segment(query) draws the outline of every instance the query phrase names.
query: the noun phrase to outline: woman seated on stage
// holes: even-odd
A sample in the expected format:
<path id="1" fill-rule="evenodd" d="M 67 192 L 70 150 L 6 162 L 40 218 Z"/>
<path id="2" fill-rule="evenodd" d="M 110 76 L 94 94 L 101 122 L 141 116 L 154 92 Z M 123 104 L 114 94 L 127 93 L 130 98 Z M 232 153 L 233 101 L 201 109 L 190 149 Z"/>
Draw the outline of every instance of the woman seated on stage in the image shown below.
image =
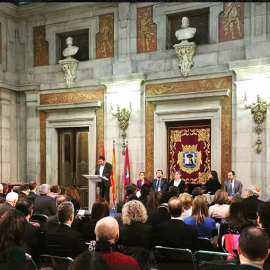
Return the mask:
<path id="1" fill-rule="evenodd" d="M 217 190 L 221 188 L 221 185 L 219 181 L 217 172 L 215 171 L 211 171 L 209 174 L 209 179 L 206 183 L 206 193 L 210 193 L 208 194 L 213 195 L 215 194 Z"/>
<path id="2" fill-rule="evenodd" d="M 192 216 L 184 218 L 184 223 L 185 223 L 192 226 L 196 228 L 198 236 L 198 237 L 202 237 L 211 238 L 216 232 L 216 224 L 214 219 L 208 217 L 208 206 L 207 202 L 203 196 L 196 196 L 193 201 L 192 212 Z"/>
<path id="3" fill-rule="evenodd" d="M 141 190 L 141 186 L 144 184 L 146 184 L 150 186 L 150 181 L 145 178 L 145 172 L 140 172 L 139 174 L 139 178 L 140 178 L 137 182 L 137 191 L 140 191 Z"/>

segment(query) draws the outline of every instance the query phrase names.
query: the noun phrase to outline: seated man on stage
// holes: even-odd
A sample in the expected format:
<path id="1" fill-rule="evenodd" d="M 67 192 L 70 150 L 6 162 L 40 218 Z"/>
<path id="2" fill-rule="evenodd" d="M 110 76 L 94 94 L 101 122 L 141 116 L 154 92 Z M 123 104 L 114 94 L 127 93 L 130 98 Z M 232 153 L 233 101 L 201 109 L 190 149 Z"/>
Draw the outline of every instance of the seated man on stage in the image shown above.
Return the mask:
<path id="1" fill-rule="evenodd" d="M 235 173 L 234 171 L 230 171 L 229 173 L 228 171 L 228 181 L 227 179 L 224 183 L 224 190 L 228 193 L 229 197 L 241 197 L 242 191 L 242 183 L 239 181 L 235 179 Z"/>

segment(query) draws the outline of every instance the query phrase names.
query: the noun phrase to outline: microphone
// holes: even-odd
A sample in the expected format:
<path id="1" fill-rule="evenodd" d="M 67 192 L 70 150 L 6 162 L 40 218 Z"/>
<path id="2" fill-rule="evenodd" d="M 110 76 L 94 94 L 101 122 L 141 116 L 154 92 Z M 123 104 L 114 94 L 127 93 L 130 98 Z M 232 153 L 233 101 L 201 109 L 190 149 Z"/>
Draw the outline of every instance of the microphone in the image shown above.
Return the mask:
<path id="1" fill-rule="evenodd" d="M 97 166 L 96 164 L 89 172 L 89 173 L 93 171 Z"/>

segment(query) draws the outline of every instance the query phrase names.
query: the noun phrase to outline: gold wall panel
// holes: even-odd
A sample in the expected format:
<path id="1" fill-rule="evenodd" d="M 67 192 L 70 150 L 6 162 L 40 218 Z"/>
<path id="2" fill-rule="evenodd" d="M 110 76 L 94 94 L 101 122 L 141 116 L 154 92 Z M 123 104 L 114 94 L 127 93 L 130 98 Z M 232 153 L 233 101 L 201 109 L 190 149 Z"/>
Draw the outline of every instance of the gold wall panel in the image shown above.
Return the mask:
<path id="1" fill-rule="evenodd" d="M 222 109 L 221 132 L 221 173 L 220 178 L 222 182 L 227 178 L 227 172 L 231 170 L 232 139 L 232 97 L 231 90 L 232 80 L 230 76 L 226 77 L 187 81 L 146 85 L 145 91 L 147 96 L 171 94 L 194 92 L 198 92 L 210 90 L 230 89 L 229 96 L 224 98 L 221 102 Z M 146 150 L 145 154 L 146 166 L 145 170 L 148 179 L 154 179 L 154 119 L 155 105 L 146 101 L 146 110 L 145 115 L 146 121 L 145 132 L 146 136 L 145 143 Z"/>

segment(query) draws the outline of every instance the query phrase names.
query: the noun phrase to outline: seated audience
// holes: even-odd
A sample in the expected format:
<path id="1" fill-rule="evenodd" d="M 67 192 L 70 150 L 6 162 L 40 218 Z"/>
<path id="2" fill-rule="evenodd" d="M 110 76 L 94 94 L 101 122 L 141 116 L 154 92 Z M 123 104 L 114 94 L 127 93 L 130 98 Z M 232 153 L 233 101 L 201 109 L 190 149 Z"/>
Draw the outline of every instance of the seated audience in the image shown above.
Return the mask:
<path id="1" fill-rule="evenodd" d="M 29 188 L 29 184 L 23 184 L 19 186 L 19 193 L 18 191 L 19 198 L 17 199 L 28 197 L 29 195 L 30 190 Z M 32 198 L 31 196 L 30 198 Z"/>
<path id="2" fill-rule="evenodd" d="M 57 214 L 59 222 L 58 226 L 49 230 L 45 232 L 44 240 L 45 248 L 45 252 L 51 255 L 67 257 L 75 258 L 76 256 L 85 251 L 87 247 L 83 238 L 81 234 L 76 231 L 71 229 L 71 225 L 74 219 L 74 205 L 70 202 L 64 202 L 59 205 Z"/>
<path id="3" fill-rule="evenodd" d="M 254 226 L 253 222 L 251 221 L 247 218 L 247 214 L 244 202 L 242 198 L 240 197 L 233 197 L 231 200 L 230 207 L 229 216 L 221 220 L 220 227 L 220 234 L 221 236 L 227 234 L 240 234 L 243 229 L 247 227 Z"/>
<path id="4" fill-rule="evenodd" d="M 30 195 L 33 199 L 34 201 L 39 195 L 37 193 L 37 183 L 34 181 L 30 181 L 29 183 L 29 187 L 30 191 L 29 192 L 29 197 Z"/>
<path id="5" fill-rule="evenodd" d="M 140 191 L 141 190 L 141 186 L 144 184 L 146 184 L 150 186 L 150 181 L 145 178 L 145 172 L 140 172 L 139 174 L 139 178 L 140 178 L 137 182 L 137 191 Z"/>
<path id="6" fill-rule="evenodd" d="M 153 230 L 152 225 L 146 224 L 147 218 L 147 214 L 146 210 L 144 206 L 141 202 L 136 200 L 128 201 L 124 206 L 122 210 L 122 220 L 123 224 L 120 228 L 120 239 L 122 244 L 126 246 L 141 247 L 147 248 L 147 249 L 151 247 L 153 243 Z"/>
<path id="7" fill-rule="evenodd" d="M 26 257 L 25 258 L 26 246 L 24 241 L 25 229 L 25 217 L 22 212 L 15 209 L 11 209 L 4 213 L 0 220 L 0 269 L 9 269 L 13 266 L 7 267 L 6 263 L 17 264 L 20 270 L 27 270 Z"/>
<path id="8" fill-rule="evenodd" d="M 178 187 L 174 186 L 170 186 L 169 188 L 169 192 L 171 193 L 173 197 L 178 197 L 179 195 L 179 191 Z"/>
<path id="9" fill-rule="evenodd" d="M 69 196 L 74 206 L 74 208 L 75 212 L 74 210 L 75 216 L 77 212 L 80 208 L 80 202 L 79 204 L 80 197 L 78 191 L 75 187 L 71 186 L 70 186 L 65 189 L 65 195 Z"/>
<path id="10" fill-rule="evenodd" d="M 182 204 L 180 199 L 176 197 L 172 197 L 168 203 L 168 208 L 171 215 L 171 219 L 162 223 L 157 226 L 157 244 L 161 246 L 176 248 L 189 249 L 193 252 L 198 251 L 199 247 L 197 231 L 193 226 L 187 225 L 181 220 L 182 208 Z"/>
<path id="11" fill-rule="evenodd" d="M 129 270 L 140 270 L 139 266 L 135 259 L 131 257 L 120 252 L 118 245 L 114 244 L 119 240 L 119 226 L 117 222 L 114 218 L 110 217 L 105 217 L 97 222 L 95 230 L 96 238 L 97 241 L 89 245 L 89 250 L 100 253 L 110 266 L 112 270 L 128 269 Z"/>
<path id="12" fill-rule="evenodd" d="M 132 194 L 135 194 L 136 192 L 136 185 L 132 183 L 130 183 L 126 185 L 125 188 L 126 199 L 117 203 L 117 213 L 121 213 L 122 212 L 122 208 L 125 203 L 127 202 L 127 198 Z"/>
<path id="13" fill-rule="evenodd" d="M 33 212 L 33 200 L 30 199 L 25 197 L 26 198 L 20 198 L 17 202 L 15 208 L 23 213 L 25 217 L 25 240 L 27 247 L 27 248 L 26 252 L 31 255 L 36 261 L 38 260 L 38 256 L 42 253 L 41 246 L 41 239 L 40 228 L 29 223 L 29 220 Z"/>
<path id="14" fill-rule="evenodd" d="M 40 196 L 35 199 L 34 204 L 34 214 L 43 214 L 47 216 L 52 216 L 56 214 L 56 212 L 55 199 L 49 196 L 50 194 L 50 186 L 47 184 L 42 184 L 39 188 L 39 190 Z"/>
<path id="15" fill-rule="evenodd" d="M 4 203 L 6 200 L 6 199 L 3 193 L 3 186 L 4 185 L 0 184 L 0 203 Z"/>
<path id="16" fill-rule="evenodd" d="M 262 203 L 262 201 L 258 199 L 260 197 L 261 193 L 260 189 L 259 187 L 255 185 L 250 185 L 252 186 L 249 186 L 246 193 L 246 197 L 244 200 L 246 206 L 247 214 L 248 218 L 254 221 L 256 220 L 257 216 L 257 209 L 260 203 Z"/>
<path id="17" fill-rule="evenodd" d="M 53 198 L 55 198 L 61 194 L 61 187 L 58 185 L 51 185 L 50 188 L 50 194 L 49 196 Z"/>
<path id="18" fill-rule="evenodd" d="M 178 194 L 184 193 L 185 191 L 185 182 L 182 178 L 181 180 L 181 172 L 179 171 L 175 171 L 174 176 L 174 180 L 171 180 L 169 184 L 169 187 L 174 186 L 178 187 L 179 192 Z"/>
<path id="19" fill-rule="evenodd" d="M 258 214 L 257 221 L 258 225 L 261 229 L 265 231 L 269 238 L 270 241 L 270 202 L 262 202 L 258 207 Z M 270 249 L 270 244 L 269 247 Z"/>
<path id="20" fill-rule="evenodd" d="M 192 192 L 192 196 L 193 200 L 196 196 L 202 196 L 204 192 L 203 191 L 201 187 L 195 187 Z"/>
<path id="21" fill-rule="evenodd" d="M 209 207 L 209 217 L 211 217 L 215 219 L 221 219 L 227 217 L 229 214 L 230 209 L 230 205 L 228 204 L 230 200 L 229 199 L 228 193 L 222 189 L 218 189 L 220 190 L 217 190 L 214 196 L 214 205 Z"/>
<path id="22" fill-rule="evenodd" d="M 95 230 L 96 223 L 101 219 L 105 217 L 109 216 L 109 207 L 108 202 L 104 199 L 102 198 L 97 201 L 94 202 L 92 207 L 91 214 L 91 219 L 90 221 L 85 223 L 82 228 L 82 233 L 86 242 L 88 242 L 92 240 L 96 240 L 96 237 L 94 232 Z"/>
<path id="23" fill-rule="evenodd" d="M 12 190 L 13 192 L 18 193 L 19 191 L 19 187 L 21 186 L 14 186 Z"/>
<path id="24" fill-rule="evenodd" d="M 198 237 L 202 237 L 211 238 L 216 232 L 216 224 L 214 219 L 208 217 L 208 209 L 207 202 L 203 196 L 196 196 L 193 201 L 192 214 L 192 216 L 184 218 L 184 222 L 187 224 L 192 226 L 196 228 L 198 236 Z"/>
<path id="25" fill-rule="evenodd" d="M 85 251 L 85 252 L 79 255 L 75 258 L 73 262 L 71 262 L 68 268 L 68 270 L 110 270 L 110 266 L 109 265 L 103 257 L 98 253 L 87 251 Z"/>
<path id="26" fill-rule="evenodd" d="M 182 220 L 183 220 L 187 217 L 191 216 L 192 214 L 192 207 L 193 199 L 191 195 L 187 193 L 183 193 L 179 195 L 179 197 L 181 201 L 183 207 L 183 211 L 181 215 Z"/>
<path id="27" fill-rule="evenodd" d="M 148 196 L 146 202 L 146 208 L 147 212 L 149 212 L 153 210 L 156 210 L 157 208 L 160 204 L 161 193 L 159 192 L 157 192 L 151 191 Z"/>
<path id="28" fill-rule="evenodd" d="M 206 183 L 206 193 L 211 194 L 209 195 L 214 195 L 218 189 L 221 189 L 221 185 L 219 181 L 217 172 L 215 171 L 211 171 L 209 174 L 209 179 Z"/>
<path id="29" fill-rule="evenodd" d="M 6 198 L 6 202 L 0 204 L 0 217 L 7 211 L 11 209 L 15 209 L 14 208 L 18 199 L 18 193 L 12 192 L 11 192 L 7 194 Z"/>
<path id="30" fill-rule="evenodd" d="M 4 183 L 2 183 L 3 187 L 3 195 L 5 198 L 8 193 L 9 191 L 9 187 L 8 184 Z"/>
<path id="31" fill-rule="evenodd" d="M 254 270 L 263 269 L 264 263 L 269 255 L 269 240 L 265 232 L 258 228 L 254 227 L 245 228 L 242 232 L 239 239 L 238 252 L 240 260 L 240 265 L 234 270 Z"/>
<path id="32" fill-rule="evenodd" d="M 137 199 L 142 202 L 144 206 L 146 206 L 147 198 L 151 190 L 150 186 L 146 184 L 144 184 L 143 186 L 142 184 L 141 191 L 141 196 Z"/>

